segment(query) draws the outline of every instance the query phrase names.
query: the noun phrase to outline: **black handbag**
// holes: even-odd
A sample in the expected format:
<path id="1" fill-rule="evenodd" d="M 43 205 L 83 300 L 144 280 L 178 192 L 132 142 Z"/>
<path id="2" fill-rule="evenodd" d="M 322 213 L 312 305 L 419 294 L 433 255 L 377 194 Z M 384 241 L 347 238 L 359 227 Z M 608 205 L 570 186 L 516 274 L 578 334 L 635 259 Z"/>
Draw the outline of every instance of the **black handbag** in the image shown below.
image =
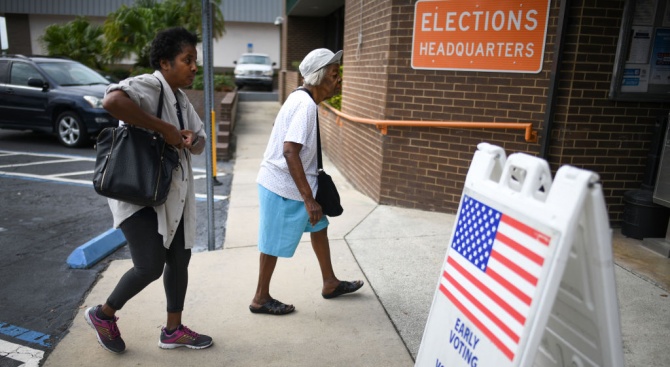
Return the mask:
<path id="1" fill-rule="evenodd" d="M 160 134 L 128 125 L 117 127 L 103 129 L 97 138 L 96 149 L 97 153 L 93 181 L 93 185 L 96 192 L 103 196 L 141 206 L 157 206 L 163 204 L 166 200 L 169 192 L 173 170 L 180 165 L 178 151 L 166 142 Z M 163 86 L 161 81 L 161 89 L 156 116 L 161 119 L 163 103 Z"/>
<path id="2" fill-rule="evenodd" d="M 335 217 L 340 215 L 344 212 L 340 202 L 340 197 L 336 187 L 330 175 L 329 175 L 323 170 L 322 163 L 322 159 L 320 135 L 318 113 L 317 114 L 317 148 L 318 170 L 318 184 L 317 193 L 315 199 L 320 205 L 324 214 L 331 217 Z"/>
<path id="3" fill-rule="evenodd" d="M 323 170 L 321 146 L 318 114 L 317 110 L 316 123 L 317 121 L 317 146 L 318 174 L 317 179 L 318 185 L 315 199 L 321 206 L 323 214 L 332 217 L 340 216 L 343 212 L 343 209 L 340 203 L 340 197 L 336 187 L 330 175 L 329 175 Z M 313 100 L 313 97 L 310 91 L 303 87 L 300 87 L 295 90 L 300 90 L 306 92 Z"/>

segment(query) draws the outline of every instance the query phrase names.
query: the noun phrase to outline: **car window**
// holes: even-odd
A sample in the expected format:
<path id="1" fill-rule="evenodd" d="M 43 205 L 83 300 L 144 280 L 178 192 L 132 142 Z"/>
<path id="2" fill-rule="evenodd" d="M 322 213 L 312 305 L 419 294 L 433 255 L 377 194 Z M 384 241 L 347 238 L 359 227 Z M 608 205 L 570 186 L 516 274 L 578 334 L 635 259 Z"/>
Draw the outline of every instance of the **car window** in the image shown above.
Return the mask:
<path id="1" fill-rule="evenodd" d="M 0 84 L 5 84 L 7 81 L 7 74 L 9 63 L 9 61 L 5 60 L 0 60 Z"/>
<path id="2" fill-rule="evenodd" d="M 271 63 L 269 57 L 256 55 L 245 55 L 240 58 L 239 64 L 260 64 L 271 65 Z"/>
<path id="3" fill-rule="evenodd" d="M 84 85 L 88 85 L 101 84 L 106 85 L 110 82 L 98 73 L 82 64 L 71 62 L 41 62 L 37 64 L 52 78 L 59 84 L 63 86 Z"/>
<path id="4" fill-rule="evenodd" d="M 42 79 L 41 75 L 36 68 L 29 64 L 21 62 L 14 62 L 11 67 L 10 78 L 10 84 L 17 85 L 28 86 L 28 80 L 31 78 L 37 78 Z"/>

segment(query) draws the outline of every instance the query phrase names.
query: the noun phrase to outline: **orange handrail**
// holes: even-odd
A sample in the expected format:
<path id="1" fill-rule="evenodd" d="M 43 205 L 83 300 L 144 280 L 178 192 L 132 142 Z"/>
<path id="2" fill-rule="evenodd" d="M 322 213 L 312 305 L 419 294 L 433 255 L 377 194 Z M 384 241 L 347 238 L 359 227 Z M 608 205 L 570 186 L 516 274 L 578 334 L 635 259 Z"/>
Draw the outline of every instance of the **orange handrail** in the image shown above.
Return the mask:
<path id="1" fill-rule="evenodd" d="M 336 123 L 341 126 L 341 118 L 354 122 L 373 125 L 382 132 L 383 135 L 386 135 L 388 131 L 388 126 L 408 126 L 431 127 L 471 128 L 513 129 L 518 129 L 525 130 L 525 140 L 528 142 L 537 142 L 538 137 L 537 132 L 533 130 L 533 126 L 531 122 L 509 123 L 487 122 L 465 122 L 443 121 L 419 121 L 397 120 L 377 120 L 351 116 L 338 110 L 326 103 L 320 104 L 336 114 Z"/>

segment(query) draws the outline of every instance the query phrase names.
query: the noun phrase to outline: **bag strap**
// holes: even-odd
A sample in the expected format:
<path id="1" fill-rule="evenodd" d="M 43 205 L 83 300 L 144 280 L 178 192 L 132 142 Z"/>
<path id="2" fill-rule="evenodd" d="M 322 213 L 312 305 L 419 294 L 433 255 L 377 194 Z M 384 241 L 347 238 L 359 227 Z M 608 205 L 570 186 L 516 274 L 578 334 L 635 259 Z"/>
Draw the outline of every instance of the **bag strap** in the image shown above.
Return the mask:
<path id="1" fill-rule="evenodd" d="M 159 102 L 156 115 L 160 119 L 162 115 L 162 111 L 164 100 L 164 90 L 163 85 L 159 78 L 157 77 L 156 77 L 159 82 L 160 86 L 161 89 L 159 98 Z M 180 109 L 179 101 L 176 96 L 177 95 L 174 95 L 177 102 L 176 105 L 177 112 L 177 116 L 179 121 L 181 130 L 184 130 L 184 126 L 181 108 Z"/>
<path id="2" fill-rule="evenodd" d="M 162 116 L 162 112 L 163 106 L 164 100 L 163 102 L 164 92 L 163 85 L 159 78 L 157 77 L 156 77 L 159 82 L 160 86 L 160 92 L 159 101 L 157 109 L 156 116 L 160 119 Z"/>
<path id="3" fill-rule="evenodd" d="M 173 92 L 173 95 L 175 99 L 176 103 L 176 111 L 180 126 L 180 129 L 183 130 L 185 129 L 183 119 L 182 112 L 177 95 Z M 161 84 L 161 97 L 163 94 L 163 90 L 162 81 Z M 161 107 L 162 105 L 162 99 L 161 101 Z M 159 81 L 160 83 L 160 78 Z"/>
<path id="4" fill-rule="evenodd" d="M 159 102 L 156 115 L 159 118 L 161 118 L 164 101 L 164 88 L 162 83 L 160 79 L 154 75 L 159 82 L 160 86 L 160 91 Z M 176 104 L 177 108 L 177 115 L 180 125 L 181 130 L 184 130 L 184 126 L 183 119 L 180 106 L 179 107 L 179 102 L 176 96 L 177 95 L 174 95 L 177 102 Z"/>
<path id="5" fill-rule="evenodd" d="M 320 136 L 319 123 L 318 112 L 318 108 L 316 117 L 317 123 L 317 152 L 318 166 L 318 170 L 316 171 L 322 171 L 323 169 L 322 158 L 322 154 Z"/>
<path id="6" fill-rule="evenodd" d="M 318 105 L 317 107 L 316 117 L 317 135 L 317 153 L 318 167 L 318 171 L 323 171 L 322 156 L 321 146 L 320 133 L 319 124 L 318 109 Z M 307 89 L 303 87 L 299 87 L 294 91 L 300 90 L 305 92 L 312 98 L 313 102 L 314 100 L 312 93 Z"/>
<path id="7" fill-rule="evenodd" d="M 177 111 L 177 115 L 180 125 L 181 130 L 184 130 L 184 124 L 182 115 L 182 111 L 179 102 L 175 94 L 175 99 L 177 100 L 176 107 Z"/>

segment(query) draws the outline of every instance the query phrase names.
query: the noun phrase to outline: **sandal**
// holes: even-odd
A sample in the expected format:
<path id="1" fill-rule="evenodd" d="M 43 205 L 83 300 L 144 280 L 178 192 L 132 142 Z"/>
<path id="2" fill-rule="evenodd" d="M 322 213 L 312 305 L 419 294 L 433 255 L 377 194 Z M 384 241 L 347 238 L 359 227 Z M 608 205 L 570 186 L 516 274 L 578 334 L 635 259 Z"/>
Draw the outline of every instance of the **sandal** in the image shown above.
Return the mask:
<path id="1" fill-rule="evenodd" d="M 261 306 L 262 307 L 255 308 L 250 305 L 249 310 L 253 313 L 259 314 L 282 315 L 288 314 L 296 310 L 293 305 L 288 305 L 281 302 L 275 299 L 270 299 L 270 300 Z"/>
<path id="2" fill-rule="evenodd" d="M 357 280 L 352 282 L 346 281 L 340 281 L 340 282 L 334 291 L 328 294 L 322 294 L 322 297 L 326 299 L 331 299 L 348 293 L 352 293 L 356 291 L 364 285 L 364 281 Z"/>

